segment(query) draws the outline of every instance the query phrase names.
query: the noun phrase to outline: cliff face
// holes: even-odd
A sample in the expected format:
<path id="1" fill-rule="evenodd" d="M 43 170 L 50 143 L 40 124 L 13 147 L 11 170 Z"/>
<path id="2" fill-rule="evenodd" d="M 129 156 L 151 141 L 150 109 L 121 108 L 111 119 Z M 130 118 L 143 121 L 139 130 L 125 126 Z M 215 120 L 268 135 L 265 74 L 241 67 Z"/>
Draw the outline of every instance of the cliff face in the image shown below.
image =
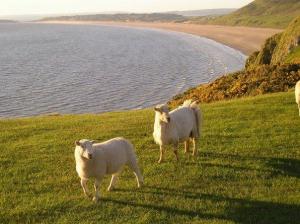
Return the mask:
<path id="1" fill-rule="evenodd" d="M 275 64 L 285 62 L 287 62 L 287 58 L 289 57 L 291 53 L 293 53 L 300 44 L 300 16 L 299 16 L 291 22 L 291 23 L 287 28 L 282 34 L 275 49 L 272 57 L 271 64 Z M 289 61 L 290 62 L 294 62 L 299 61 L 299 58 L 295 57 L 295 58 Z"/>
<path id="2" fill-rule="evenodd" d="M 246 69 L 251 69 L 257 66 L 262 65 L 272 65 L 288 63 L 295 63 L 300 62 L 297 52 L 299 51 L 300 39 L 300 16 L 294 19 L 283 33 L 277 34 L 266 40 L 266 41 L 262 48 L 260 52 L 254 52 L 248 59 L 246 63 Z"/>

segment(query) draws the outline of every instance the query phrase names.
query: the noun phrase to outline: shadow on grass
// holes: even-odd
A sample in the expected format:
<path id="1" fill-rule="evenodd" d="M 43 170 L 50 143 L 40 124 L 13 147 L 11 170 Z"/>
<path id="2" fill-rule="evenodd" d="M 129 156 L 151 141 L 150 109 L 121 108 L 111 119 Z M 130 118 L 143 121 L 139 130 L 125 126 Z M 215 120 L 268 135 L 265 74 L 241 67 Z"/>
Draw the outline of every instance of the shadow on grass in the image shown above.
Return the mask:
<path id="1" fill-rule="evenodd" d="M 273 158 L 272 158 L 267 161 L 267 164 L 273 168 L 276 171 L 281 174 L 286 175 L 292 177 L 300 178 L 300 160 L 294 159 Z"/>
<path id="2" fill-rule="evenodd" d="M 183 210 L 172 207 L 149 204 L 141 204 L 109 199 L 104 199 L 110 202 L 138 207 L 142 207 L 148 209 L 153 209 L 159 212 L 166 212 L 172 215 L 183 215 L 192 218 L 215 219 L 230 220 L 239 223 L 247 224 L 254 223 L 260 224 L 271 223 L 297 223 L 297 220 L 300 220 L 300 205 L 286 204 L 282 203 L 270 202 L 247 199 L 234 198 L 218 195 L 197 193 L 193 192 L 167 188 L 162 188 L 151 186 L 146 186 L 138 192 L 144 194 L 149 194 L 173 197 L 182 197 L 179 203 L 184 203 L 185 199 L 209 200 L 214 202 L 217 204 L 220 202 L 225 202 L 226 206 L 223 214 L 210 214 L 200 210 Z M 125 192 L 128 190 L 120 189 L 116 190 Z"/>
<path id="3" fill-rule="evenodd" d="M 300 160 L 289 158 L 282 158 L 266 157 L 244 156 L 236 154 L 231 154 L 211 152 L 204 152 L 201 156 L 202 158 L 196 162 L 186 162 L 187 165 L 191 165 L 202 164 L 205 166 L 220 166 L 226 168 L 230 168 L 238 170 L 250 170 L 263 171 L 263 169 L 259 169 L 255 168 L 224 164 L 212 164 L 208 161 L 213 158 L 222 159 L 222 161 L 235 161 L 239 162 L 248 161 L 253 161 L 254 164 L 259 161 L 266 165 L 266 167 L 269 167 L 271 172 L 272 172 L 272 176 L 280 175 L 284 175 L 292 177 L 300 178 Z M 207 162 L 202 163 L 206 160 Z"/>
<path id="4" fill-rule="evenodd" d="M 103 199 L 102 200 L 106 202 L 111 202 L 116 204 L 120 204 L 126 206 L 138 207 L 143 208 L 149 210 L 154 210 L 158 212 L 164 212 L 171 216 L 177 215 L 182 216 L 186 216 L 192 218 L 196 217 L 204 219 L 226 219 L 226 217 L 224 216 L 206 213 L 203 213 L 205 212 L 199 210 L 195 210 L 181 209 L 169 206 L 160 205 L 156 204 L 148 204 L 132 202 L 125 201 L 107 198 Z"/>
<path id="5" fill-rule="evenodd" d="M 142 212 L 155 211 L 158 215 L 164 213 L 169 218 L 173 220 L 179 215 L 191 220 L 200 219 L 211 220 L 225 220 L 232 221 L 236 223 L 247 224 L 253 223 L 260 224 L 270 223 L 275 224 L 297 223 L 300 218 L 300 206 L 298 205 L 280 203 L 263 201 L 240 198 L 234 198 L 220 195 L 206 194 L 176 189 L 151 186 L 144 186 L 144 188 L 134 192 L 137 194 L 147 194 L 158 195 L 164 197 L 169 196 L 165 199 L 172 197 L 179 201 L 174 205 L 165 205 L 164 202 L 158 203 L 129 201 L 110 198 L 101 198 L 101 202 L 96 206 L 92 201 L 83 204 L 76 201 L 67 201 L 58 203 L 48 207 L 41 207 L 14 215 L 8 215 L 0 217 L 0 223 L 4 223 L 13 222 L 18 223 L 47 222 L 54 222 L 60 218 L 67 216 L 65 215 L 79 214 L 86 211 L 92 211 L 99 210 L 99 212 L 104 211 L 107 206 L 112 207 L 108 204 L 118 205 L 135 208 L 140 208 L 147 211 Z M 186 199 L 199 200 L 203 200 L 202 204 L 207 200 L 218 206 L 220 203 L 224 205 L 223 213 L 211 213 L 202 207 L 190 209 L 182 206 Z M 131 194 L 132 190 L 122 189 L 118 189 L 115 191 Z M 122 214 L 125 220 L 127 214 Z M 114 220 L 113 216 L 108 219 Z"/>

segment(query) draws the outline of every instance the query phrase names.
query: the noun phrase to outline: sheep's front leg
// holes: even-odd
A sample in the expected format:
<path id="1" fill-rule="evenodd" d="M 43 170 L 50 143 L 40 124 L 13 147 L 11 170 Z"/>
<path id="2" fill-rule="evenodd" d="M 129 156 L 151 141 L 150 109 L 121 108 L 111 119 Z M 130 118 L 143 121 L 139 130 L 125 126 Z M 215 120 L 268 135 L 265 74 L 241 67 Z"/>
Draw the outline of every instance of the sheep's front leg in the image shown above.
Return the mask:
<path id="1" fill-rule="evenodd" d="M 101 180 L 99 179 L 95 179 L 94 187 L 95 189 L 95 196 L 93 197 L 93 201 L 96 202 L 98 202 L 100 197 L 99 193 L 100 183 Z"/>
<path id="2" fill-rule="evenodd" d="M 193 138 L 193 156 L 196 156 L 197 154 L 197 149 L 196 140 L 197 139 Z"/>
<path id="3" fill-rule="evenodd" d="M 114 189 L 116 182 L 118 178 L 118 174 L 113 174 L 111 179 L 109 187 L 108 187 L 107 191 L 110 191 Z"/>
<path id="4" fill-rule="evenodd" d="M 84 193 L 87 197 L 90 197 L 90 193 L 88 192 L 87 185 L 87 179 L 81 179 L 81 185 L 83 189 Z"/>
<path id="5" fill-rule="evenodd" d="M 184 142 L 185 146 L 185 153 L 188 153 L 189 151 L 189 139 Z"/>
<path id="6" fill-rule="evenodd" d="M 163 156 L 164 150 L 162 145 L 160 145 L 160 157 L 158 163 L 161 163 L 163 159 Z"/>

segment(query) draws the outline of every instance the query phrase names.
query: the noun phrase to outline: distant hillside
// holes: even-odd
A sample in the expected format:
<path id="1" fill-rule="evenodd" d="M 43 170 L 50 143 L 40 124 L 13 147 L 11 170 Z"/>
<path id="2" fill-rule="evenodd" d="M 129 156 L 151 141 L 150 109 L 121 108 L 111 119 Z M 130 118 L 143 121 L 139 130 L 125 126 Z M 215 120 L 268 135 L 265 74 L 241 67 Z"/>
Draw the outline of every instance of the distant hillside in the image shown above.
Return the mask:
<path id="1" fill-rule="evenodd" d="M 200 18 L 194 18 L 190 22 L 199 23 L 218 24 L 223 25 L 246 26 L 264 27 L 285 28 L 296 16 L 300 15 L 300 0 L 256 0 L 244 7 L 228 15 L 218 17 L 208 18 L 198 17 Z"/>
<path id="2" fill-rule="evenodd" d="M 179 11 L 171 11 L 166 13 L 181 15 L 187 17 L 203 16 L 218 15 L 225 15 L 231 13 L 236 10 L 238 10 L 235 8 L 222 8 L 218 9 L 209 9 L 197 10 Z"/>
<path id="3" fill-rule="evenodd" d="M 171 102 L 171 105 L 177 105 L 182 103 L 186 99 L 192 98 L 201 102 L 209 102 L 246 96 L 258 95 L 266 93 L 287 91 L 295 86 L 295 84 L 300 78 L 300 17 L 295 18 L 283 33 L 277 34 L 267 40 L 260 51 L 254 52 L 247 60 L 244 70 L 223 76 L 208 84 L 198 86 L 185 92 L 185 93 L 175 96 Z"/>
<path id="4" fill-rule="evenodd" d="M 0 19 L 0 23 L 16 23 L 18 21 L 8 20 Z"/>
<path id="5" fill-rule="evenodd" d="M 161 13 L 141 14 L 128 14 L 123 13 L 119 14 L 106 14 L 86 15 L 66 16 L 54 17 L 50 17 L 44 18 L 40 21 L 95 21 L 110 21 L 129 22 L 137 21 L 146 22 L 181 22 L 186 20 L 185 16 L 174 14 Z"/>

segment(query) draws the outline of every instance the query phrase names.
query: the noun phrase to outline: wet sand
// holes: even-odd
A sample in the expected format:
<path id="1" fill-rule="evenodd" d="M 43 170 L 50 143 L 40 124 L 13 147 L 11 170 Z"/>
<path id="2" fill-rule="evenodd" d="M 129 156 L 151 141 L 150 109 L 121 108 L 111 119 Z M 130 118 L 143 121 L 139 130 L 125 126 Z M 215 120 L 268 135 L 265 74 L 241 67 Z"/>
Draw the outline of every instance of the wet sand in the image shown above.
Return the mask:
<path id="1" fill-rule="evenodd" d="M 82 24 L 105 25 L 116 26 L 153 28 L 187 33 L 200 36 L 206 37 L 208 38 L 224 44 L 241 51 L 245 54 L 248 55 L 255 51 L 260 49 L 265 40 L 269 37 L 277 33 L 283 31 L 279 29 L 265 28 L 241 27 L 224 26 L 214 25 L 204 25 L 181 23 L 161 23 L 153 22 L 155 23 L 139 22 L 111 22 L 77 21 L 47 21 L 42 23 L 70 24 Z"/>

